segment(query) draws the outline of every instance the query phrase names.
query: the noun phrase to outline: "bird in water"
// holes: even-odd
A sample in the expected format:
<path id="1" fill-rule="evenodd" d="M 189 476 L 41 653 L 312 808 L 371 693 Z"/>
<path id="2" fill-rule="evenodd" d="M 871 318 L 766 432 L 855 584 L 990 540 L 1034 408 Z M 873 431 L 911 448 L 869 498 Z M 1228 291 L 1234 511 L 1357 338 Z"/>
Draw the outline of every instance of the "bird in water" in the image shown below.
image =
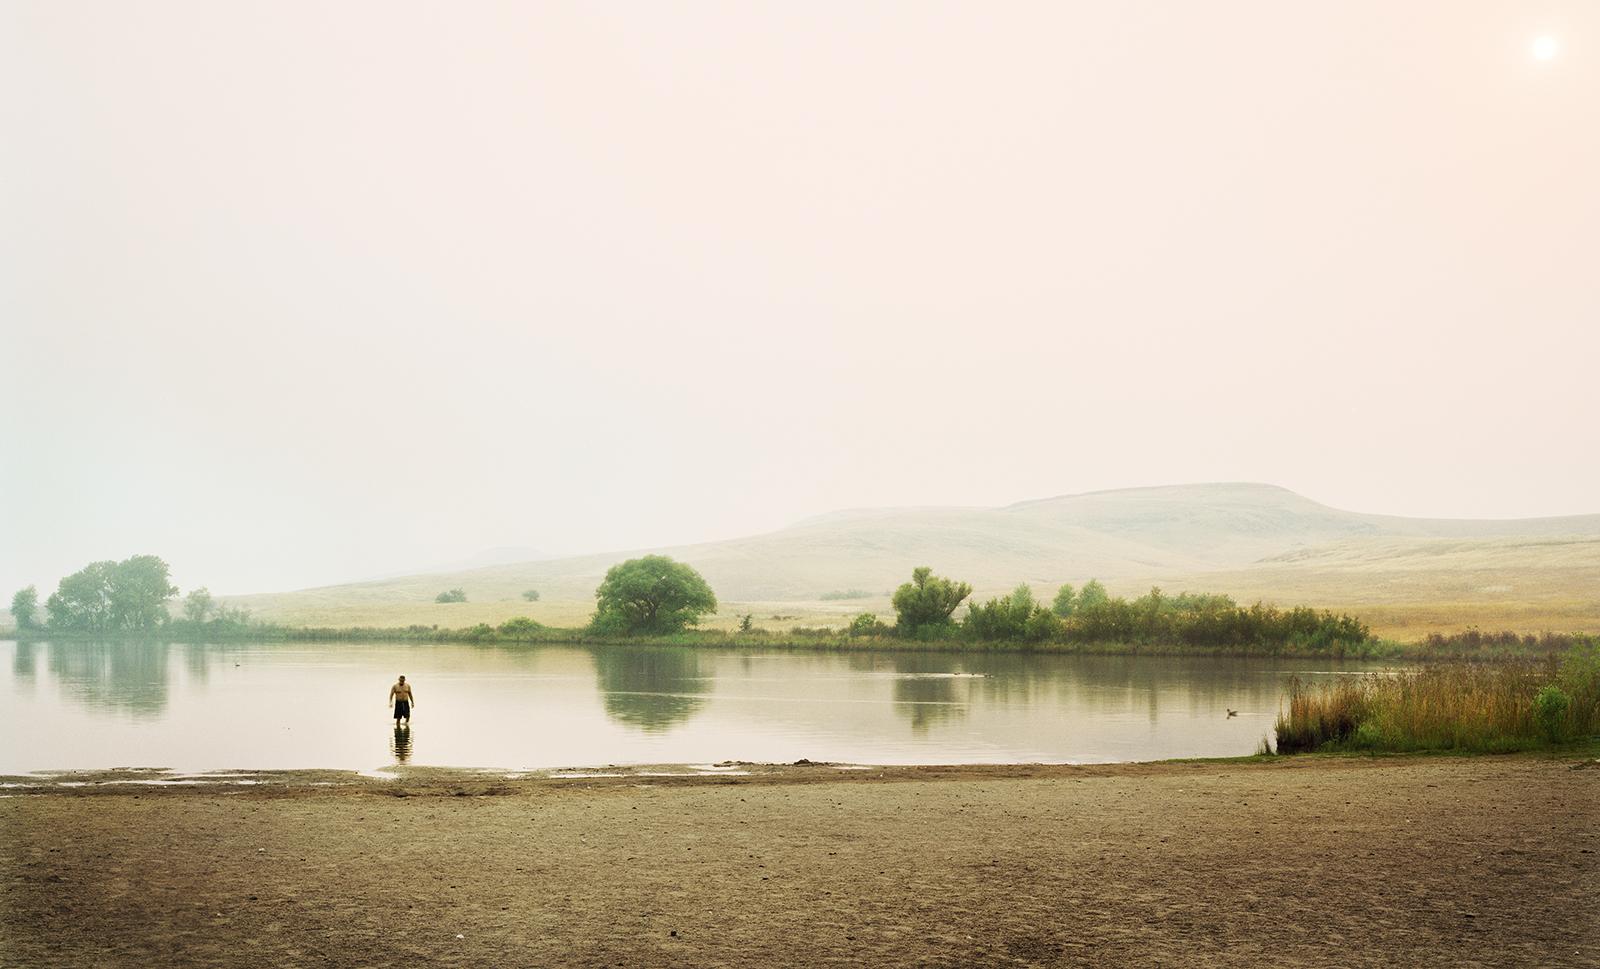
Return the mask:
<path id="1" fill-rule="evenodd" d="M 1232 718 L 1237 716 L 1238 712 L 1237 710 L 1229 709 L 1225 708 L 1227 718 Z"/>

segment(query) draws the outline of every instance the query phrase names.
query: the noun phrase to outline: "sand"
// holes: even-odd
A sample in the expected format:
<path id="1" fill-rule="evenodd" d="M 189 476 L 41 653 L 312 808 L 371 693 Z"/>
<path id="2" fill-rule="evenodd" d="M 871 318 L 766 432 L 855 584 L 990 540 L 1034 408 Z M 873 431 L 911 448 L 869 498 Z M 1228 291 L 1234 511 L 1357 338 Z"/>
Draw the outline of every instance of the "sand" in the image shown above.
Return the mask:
<path id="1" fill-rule="evenodd" d="M 125 774 L 75 777 L 85 787 L 6 787 L 0 800 L 0 966 L 746 966 L 887 965 L 1570 966 L 1600 964 L 1600 761 L 1523 757 L 1286 758 L 1280 761 L 1074 767 L 837 769 L 826 766 L 759 768 L 724 776 L 524 777 L 417 769 L 389 782 L 334 774 L 248 775 L 200 785 L 134 785 Z"/>

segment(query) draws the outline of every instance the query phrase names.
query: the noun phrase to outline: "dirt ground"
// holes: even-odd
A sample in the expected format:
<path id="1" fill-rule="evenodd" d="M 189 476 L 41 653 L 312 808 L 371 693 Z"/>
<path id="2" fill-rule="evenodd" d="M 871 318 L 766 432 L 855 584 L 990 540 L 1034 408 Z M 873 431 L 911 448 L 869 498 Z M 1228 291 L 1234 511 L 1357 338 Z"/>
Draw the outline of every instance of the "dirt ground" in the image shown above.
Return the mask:
<path id="1" fill-rule="evenodd" d="M 413 771 L 388 781 L 329 774 L 249 775 L 260 784 L 139 785 L 126 775 L 77 776 L 82 787 L 7 787 L 0 801 L 0 966 L 730 966 L 901 965 L 1600 966 L 1600 762 L 1578 757 L 1405 758 L 1070 767 L 838 769 L 826 766 L 759 768 L 729 776 L 506 777 L 472 772 Z"/>

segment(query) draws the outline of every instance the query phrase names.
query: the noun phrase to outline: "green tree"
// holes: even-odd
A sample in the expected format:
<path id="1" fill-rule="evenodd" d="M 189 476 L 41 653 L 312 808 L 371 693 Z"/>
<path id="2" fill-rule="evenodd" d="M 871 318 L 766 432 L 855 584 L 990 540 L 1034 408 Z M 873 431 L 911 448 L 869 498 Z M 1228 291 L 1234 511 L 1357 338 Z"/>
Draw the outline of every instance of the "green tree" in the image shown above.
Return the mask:
<path id="1" fill-rule="evenodd" d="M 467 596 L 463 589 L 459 588 L 454 588 L 438 594 L 435 599 L 435 603 L 463 603 L 467 601 Z"/>
<path id="2" fill-rule="evenodd" d="M 529 602 L 537 602 L 540 598 L 540 593 L 534 589 L 528 589 L 521 593 L 522 598 Z"/>
<path id="3" fill-rule="evenodd" d="M 544 627 L 530 617 L 518 616 L 509 619 L 500 624 L 496 631 L 502 636 L 510 638 L 528 638 Z"/>
<path id="4" fill-rule="evenodd" d="M 11 604 L 10 611 L 17 629 L 19 630 L 34 629 L 38 627 L 39 609 L 38 594 L 35 586 L 30 585 L 14 593 Z"/>
<path id="5" fill-rule="evenodd" d="M 738 629 L 740 632 L 747 633 L 753 631 L 753 614 L 747 613 L 740 618 Z"/>
<path id="6" fill-rule="evenodd" d="M 1021 584 L 1007 596 L 991 599 L 983 605 L 969 604 L 969 611 L 964 624 L 968 636 L 981 641 L 1003 641 L 1022 640 L 1030 637 L 1030 621 L 1036 613 L 1049 614 L 1035 603 L 1031 590 L 1026 584 Z M 1043 628 L 1036 623 L 1035 632 Z"/>
<path id="7" fill-rule="evenodd" d="M 149 629 L 168 621 L 167 601 L 178 594 L 178 588 L 171 583 L 169 566 L 161 558 L 151 555 L 138 555 L 117 564 L 114 569 L 111 590 L 111 608 L 116 628 L 123 630 L 138 630 Z"/>
<path id="8" fill-rule="evenodd" d="M 1077 595 L 1076 610 L 1082 610 L 1106 605 L 1111 600 L 1103 584 L 1096 579 L 1092 579 L 1083 588 Z"/>
<path id="9" fill-rule="evenodd" d="M 891 601 L 897 613 L 897 627 L 902 633 L 915 634 L 920 628 L 950 626 L 952 613 L 971 592 L 970 584 L 933 575 L 929 567 L 914 568 L 912 581 L 902 585 L 895 591 Z"/>
<path id="10" fill-rule="evenodd" d="M 200 587 L 191 591 L 185 598 L 183 604 L 183 615 L 186 620 L 196 623 L 204 623 L 211 619 L 216 609 L 215 601 L 206 587 Z"/>
<path id="11" fill-rule="evenodd" d="M 879 621 L 875 614 L 863 612 L 853 617 L 847 628 L 847 634 L 853 637 L 864 636 L 876 636 L 885 634 L 889 631 L 889 627 Z"/>
<path id="12" fill-rule="evenodd" d="M 1056 616 L 1063 618 L 1070 616 L 1078 605 L 1074 588 L 1069 584 L 1063 584 L 1058 590 L 1052 604 L 1052 610 Z"/>
<path id="13" fill-rule="evenodd" d="M 50 625 L 58 628 L 97 632 L 138 631 L 152 628 L 167 620 L 166 602 L 179 591 L 169 582 L 169 566 L 155 555 L 132 556 L 122 562 L 104 561 L 92 563 L 80 571 L 62 579 L 46 603 Z"/>
<path id="14" fill-rule="evenodd" d="M 629 634 L 660 634 L 678 632 L 689 626 L 697 625 L 702 615 L 716 613 L 718 600 L 709 586 L 694 568 L 664 556 L 651 555 L 614 565 L 595 592 L 597 607 L 591 625 L 596 631 Z"/>

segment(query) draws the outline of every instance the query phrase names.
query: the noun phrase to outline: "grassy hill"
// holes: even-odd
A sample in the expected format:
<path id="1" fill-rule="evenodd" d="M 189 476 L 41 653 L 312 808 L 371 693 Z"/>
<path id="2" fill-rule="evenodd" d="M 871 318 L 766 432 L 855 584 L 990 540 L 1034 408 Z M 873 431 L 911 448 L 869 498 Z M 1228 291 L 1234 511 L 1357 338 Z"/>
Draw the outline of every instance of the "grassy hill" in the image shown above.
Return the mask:
<path id="1" fill-rule="evenodd" d="M 775 532 L 735 540 L 656 550 L 690 563 L 706 576 L 725 606 L 714 625 L 726 625 L 750 611 L 761 625 L 836 624 L 859 610 L 888 614 L 888 593 L 922 563 L 971 582 L 982 597 L 1028 582 L 1044 595 L 1060 584 L 1099 577 L 1116 592 L 1137 593 L 1156 583 L 1166 588 L 1228 592 L 1239 598 L 1335 606 L 1369 616 L 1381 630 L 1406 635 L 1468 626 L 1600 631 L 1600 515 L 1497 521 L 1414 519 L 1347 512 L 1322 505 L 1282 488 L 1256 484 L 1214 484 L 1120 490 L 1049 498 L 997 508 L 916 508 L 852 510 L 821 516 Z M 234 599 L 264 619 L 310 625 L 468 624 L 526 614 L 548 624 L 578 624 L 590 611 L 593 590 L 610 566 L 641 551 L 507 564 Z M 467 591 L 468 603 L 435 604 L 434 595 L 453 586 Z M 530 587 L 542 593 L 538 603 L 524 603 L 519 594 Z M 851 600 L 829 596 L 852 589 L 867 594 Z"/>

